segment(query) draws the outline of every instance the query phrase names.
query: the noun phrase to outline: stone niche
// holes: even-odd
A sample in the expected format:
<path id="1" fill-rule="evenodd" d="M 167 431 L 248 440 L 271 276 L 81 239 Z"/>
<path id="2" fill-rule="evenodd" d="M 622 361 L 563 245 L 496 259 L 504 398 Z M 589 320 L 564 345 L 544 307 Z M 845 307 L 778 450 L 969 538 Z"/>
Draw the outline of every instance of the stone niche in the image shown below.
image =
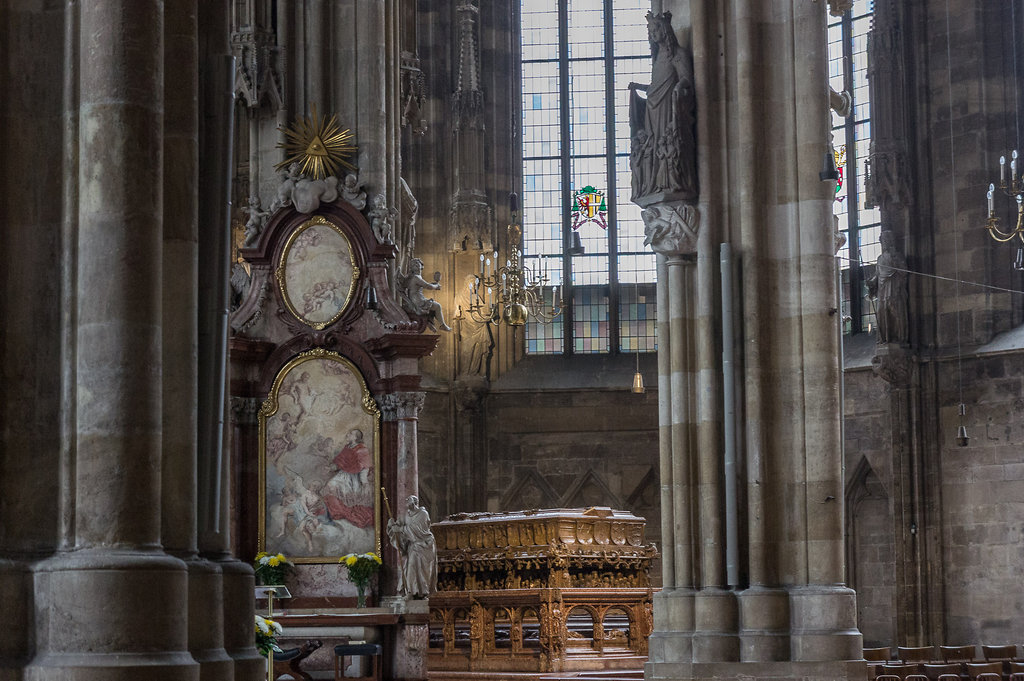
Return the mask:
<path id="1" fill-rule="evenodd" d="M 554 509 L 496 513 L 459 513 L 433 525 L 438 551 L 438 592 L 430 598 L 430 643 L 427 660 L 432 679 L 445 679 L 445 672 L 480 672 L 480 679 L 501 671 L 542 674 L 547 672 L 642 668 L 647 659 L 647 639 L 652 629 L 652 590 L 649 577 L 650 564 L 658 551 L 644 540 L 644 519 L 625 512 L 597 506 L 587 509 Z"/>

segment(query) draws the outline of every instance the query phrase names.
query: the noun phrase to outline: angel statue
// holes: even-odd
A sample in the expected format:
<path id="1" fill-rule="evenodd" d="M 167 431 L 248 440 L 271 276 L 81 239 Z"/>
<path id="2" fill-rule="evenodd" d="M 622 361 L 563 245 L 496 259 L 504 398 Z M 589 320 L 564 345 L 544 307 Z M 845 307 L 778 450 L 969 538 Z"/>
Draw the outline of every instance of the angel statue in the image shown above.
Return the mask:
<path id="1" fill-rule="evenodd" d="M 420 258 L 411 258 L 410 263 L 410 270 L 408 274 L 399 274 L 399 280 L 403 303 L 408 311 L 420 315 L 429 315 L 431 320 L 436 319 L 441 329 L 445 331 L 451 331 L 451 329 L 445 322 L 441 305 L 438 301 L 426 298 L 423 293 L 423 289 L 440 290 L 441 286 L 438 281 L 428 282 L 422 277 L 423 263 Z"/>

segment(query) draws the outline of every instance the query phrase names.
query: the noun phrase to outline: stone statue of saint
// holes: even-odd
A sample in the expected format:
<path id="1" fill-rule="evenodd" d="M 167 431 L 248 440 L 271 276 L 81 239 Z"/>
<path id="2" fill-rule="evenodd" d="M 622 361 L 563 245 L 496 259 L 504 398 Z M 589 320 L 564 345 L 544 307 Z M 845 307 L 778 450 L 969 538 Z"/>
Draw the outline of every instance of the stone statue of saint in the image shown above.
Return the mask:
<path id="1" fill-rule="evenodd" d="M 426 509 L 419 505 L 418 496 L 410 495 L 407 499 L 407 512 L 404 520 L 398 521 L 393 518 L 388 521 L 387 532 L 392 544 L 402 556 L 402 563 L 398 588 L 399 593 L 417 598 L 426 598 L 436 589 L 437 579 L 437 555 L 434 537 L 432 533 L 429 515 Z"/>
<path id="2" fill-rule="evenodd" d="M 692 201 L 698 197 L 695 127 L 696 105 L 692 58 L 678 43 L 671 25 L 671 12 L 659 14 L 648 13 L 647 17 L 653 64 L 650 85 L 630 84 L 630 106 L 632 190 L 632 201 L 642 205 L 661 199 Z M 646 91 L 646 98 L 640 96 L 639 91 Z"/>
<path id="3" fill-rule="evenodd" d="M 867 282 L 869 295 L 876 299 L 876 319 L 878 330 L 878 342 L 905 344 L 909 341 L 908 296 L 908 284 L 907 263 L 896 247 L 893 233 L 887 230 L 880 233 L 881 255 L 877 258 L 875 273 Z"/>

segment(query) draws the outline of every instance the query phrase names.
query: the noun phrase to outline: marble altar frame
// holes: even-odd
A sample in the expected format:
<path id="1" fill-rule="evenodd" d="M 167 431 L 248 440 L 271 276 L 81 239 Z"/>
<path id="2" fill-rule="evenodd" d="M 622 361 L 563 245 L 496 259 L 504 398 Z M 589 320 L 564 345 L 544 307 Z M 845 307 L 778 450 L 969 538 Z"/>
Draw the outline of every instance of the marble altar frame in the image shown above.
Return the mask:
<path id="1" fill-rule="evenodd" d="M 258 551 L 284 552 L 293 563 L 336 563 L 343 554 L 381 550 L 380 478 L 381 413 L 369 390 L 366 378 L 351 360 L 338 353 L 316 347 L 290 359 L 278 372 L 258 415 L 259 462 L 258 467 Z M 356 479 L 359 475 L 336 470 L 327 480 L 332 454 L 336 462 L 340 455 L 331 444 L 344 444 L 354 430 L 362 431 L 362 442 L 373 460 L 361 486 L 369 486 L 372 522 L 367 522 L 366 509 L 360 506 L 342 506 L 344 510 L 358 511 L 353 518 L 331 518 L 330 508 L 342 503 L 340 493 L 331 501 L 327 496 L 336 477 Z M 302 539 L 294 536 L 297 530 L 304 536 L 302 525 L 295 526 L 288 538 L 292 541 L 278 541 L 280 535 L 269 537 L 270 527 L 288 529 L 289 516 L 279 517 L 292 507 L 292 522 L 311 520 L 309 542 L 319 539 L 308 556 L 291 549 Z M 310 399 L 312 393 L 326 385 L 309 385 L 310 379 L 326 382 L 326 374 L 339 376 L 339 386 L 350 388 L 331 393 L 322 391 Z M 283 504 L 284 489 L 271 491 L 270 486 L 290 477 L 285 486 L 294 485 L 295 499 L 289 504 Z M 301 409 L 300 413 L 276 428 L 272 421 L 292 412 L 284 409 L 282 398 L 291 402 L 290 410 Z M 315 400 L 327 397 L 328 402 L 310 415 L 310 422 L 302 423 L 306 408 L 314 408 Z M 367 491 L 359 486 L 352 491 L 356 496 L 367 496 Z M 269 504 L 277 500 L 279 515 L 275 518 Z M 352 535 L 363 536 L 354 544 L 350 542 Z M 310 508 L 320 511 L 324 515 L 307 513 Z M 372 540 L 365 531 L 371 527 Z M 293 516 L 305 514 L 301 521 Z M 294 374 L 301 378 L 289 381 Z M 318 366 L 317 377 L 311 376 Z"/>

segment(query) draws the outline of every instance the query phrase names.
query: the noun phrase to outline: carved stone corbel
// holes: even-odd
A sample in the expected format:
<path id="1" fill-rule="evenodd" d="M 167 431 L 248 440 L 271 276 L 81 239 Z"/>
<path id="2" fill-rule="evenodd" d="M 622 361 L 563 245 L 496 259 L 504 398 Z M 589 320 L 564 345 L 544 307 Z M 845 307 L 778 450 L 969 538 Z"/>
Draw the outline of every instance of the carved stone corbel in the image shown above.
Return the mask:
<path id="1" fill-rule="evenodd" d="M 489 250 L 493 248 L 493 241 L 491 233 L 491 225 L 493 221 L 493 211 L 486 201 L 486 197 L 481 193 L 467 191 L 458 193 L 453 199 L 449 217 L 450 228 L 453 235 L 451 247 L 454 251 L 467 250 Z"/>
<path id="2" fill-rule="evenodd" d="M 876 353 L 872 359 L 872 370 L 879 377 L 894 388 L 906 388 L 910 386 L 911 376 L 911 355 L 906 349 L 894 343 L 880 344 L 876 349 Z"/>
<path id="3" fill-rule="evenodd" d="M 827 0 L 829 11 L 831 15 L 837 17 L 841 16 L 852 8 L 853 4 L 853 0 Z"/>
<path id="4" fill-rule="evenodd" d="M 697 207 L 689 203 L 677 202 L 651 204 L 640 212 L 645 225 L 645 245 L 650 245 L 654 252 L 665 255 L 691 255 L 696 253 L 700 222 L 700 213 Z"/>

